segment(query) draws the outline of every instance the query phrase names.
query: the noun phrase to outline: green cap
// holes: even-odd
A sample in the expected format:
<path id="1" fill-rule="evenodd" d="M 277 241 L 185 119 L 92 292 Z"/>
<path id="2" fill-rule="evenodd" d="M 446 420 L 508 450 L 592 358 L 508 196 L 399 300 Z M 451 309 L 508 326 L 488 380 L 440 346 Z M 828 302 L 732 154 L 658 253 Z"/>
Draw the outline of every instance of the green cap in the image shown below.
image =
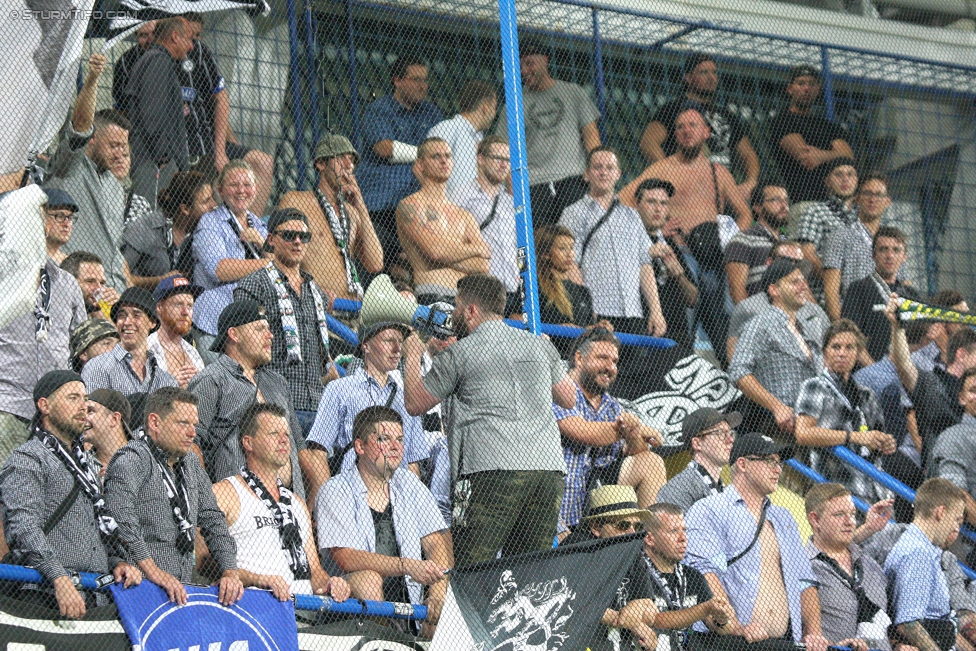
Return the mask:
<path id="1" fill-rule="evenodd" d="M 314 156 L 314 160 L 333 158 L 345 154 L 353 154 L 355 161 L 355 165 L 359 163 L 360 156 L 348 138 L 344 136 L 330 133 L 323 136 L 319 141 L 315 149 Z"/>

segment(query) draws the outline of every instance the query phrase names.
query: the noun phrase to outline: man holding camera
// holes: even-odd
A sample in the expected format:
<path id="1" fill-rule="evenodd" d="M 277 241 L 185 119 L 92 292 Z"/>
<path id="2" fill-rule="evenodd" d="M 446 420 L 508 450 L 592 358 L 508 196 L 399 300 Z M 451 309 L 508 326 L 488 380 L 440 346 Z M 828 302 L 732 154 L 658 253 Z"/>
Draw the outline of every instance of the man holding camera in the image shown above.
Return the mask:
<path id="1" fill-rule="evenodd" d="M 454 493 L 454 546 L 457 567 L 494 558 L 500 549 L 505 556 L 550 548 L 555 534 L 564 487 L 565 464 L 551 402 L 570 410 L 575 404 L 577 390 L 550 341 L 507 326 L 502 319 L 506 296 L 502 281 L 485 274 L 471 274 L 458 280 L 453 326 L 459 342 L 441 346 L 429 372 L 422 379 L 420 365 L 425 346 L 414 333 L 404 343 L 404 390 L 407 412 L 418 417 L 445 400 L 445 428 L 449 442 Z"/>

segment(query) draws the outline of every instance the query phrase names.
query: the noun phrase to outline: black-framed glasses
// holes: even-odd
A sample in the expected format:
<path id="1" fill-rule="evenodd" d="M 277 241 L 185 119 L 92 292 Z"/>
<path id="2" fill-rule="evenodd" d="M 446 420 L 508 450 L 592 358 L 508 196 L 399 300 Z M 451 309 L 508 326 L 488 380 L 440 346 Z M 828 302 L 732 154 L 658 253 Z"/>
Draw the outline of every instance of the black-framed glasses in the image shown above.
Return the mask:
<path id="1" fill-rule="evenodd" d="M 45 212 L 46 216 L 58 223 L 63 223 L 66 221 L 75 221 L 77 218 L 77 214 L 73 212 L 64 210 L 57 210 L 47 209 Z"/>
<path id="2" fill-rule="evenodd" d="M 731 437 L 734 441 L 737 437 L 738 432 L 734 429 L 724 430 L 718 429 L 702 431 L 698 436 L 698 438 L 705 438 L 711 436 L 716 436 L 722 438 Z"/>
<path id="3" fill-rule="evenodd" d="M 297 238 L 302 243 L 308 244 L 312 238 L 312 233 L 307 231 L 287 230 L 278 230 L 273 233 L 287 242 L 292 242 Z"/>
<path id="4" fill-rule="evenodd" d="M 627 532 L 632 530 L 635 532 L 644 531 L 645 527 L 643 522 L 639 521 L 620 520 L 611 524 L 618 532 Z"/>

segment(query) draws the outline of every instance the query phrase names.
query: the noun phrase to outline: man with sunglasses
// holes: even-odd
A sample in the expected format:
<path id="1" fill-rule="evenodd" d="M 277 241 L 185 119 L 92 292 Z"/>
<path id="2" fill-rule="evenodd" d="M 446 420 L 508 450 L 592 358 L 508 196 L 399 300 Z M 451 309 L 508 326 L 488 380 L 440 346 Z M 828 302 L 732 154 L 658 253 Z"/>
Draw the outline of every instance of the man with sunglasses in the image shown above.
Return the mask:
<path id="1" fill-rule="evenodd" d="M 736 612 L 730 622 L 731 634 L 723 637 L 708 632 L 703 623 L 696 624 L 690 641 L 689 649 L 732 649 L 748 643 L 757 651 L 792 650 L 796 642 L 803 642 L 810 651 L 825 651 L 828 641 L 822 636 L 817 581 L 799 535 L 797 524 L 788 510 L 770 503 L 768 496 L 776 489 L 784 461 L 792 456 L 792 448 L 779 445 L 767 436 L 751 433 L 737 438 L 731 449 L 732 484 L 721 493 L 698 500 L 687 513 L 689 541 L 686 558 L 689 565 L 703 574 L 714 596 L 728 600 Z"/>
<path id="2" fill-rule="evenodd" d="M 267 244 L 274 249 L 273 257 L 266 268 L 254 272 L 240 280 L 234 292 L 235 301 L 253 300 L 267 308 L 272 335 L 272 357 L 268 367 L 284 377 L 304 438 L 310 430 L 325 384 L 338 377 L 330 355 L 326 315 L 331 306 L 330 297 L 322 293 L 310 274 L 301 268 L 312 238 L 306 215 L 295 207 L 275 210 L 269 217 Z"/>
<path id="3" fill-rule="evenodd" d="M 691 451 L 692 459 L 684 470 L 670 479 L 658 493 L 657 501 L 676 505 L 685 513 L 700 499 L 723 492 L 724 486 L 720 477 L 722 467 L 729 463 L 729 456 L 736 437 L 735 428 L 743 422 L 739 412 L 724 414 L 712 408 L 701 408 L 686 416 L 682 424 L 683 445 Z"/>

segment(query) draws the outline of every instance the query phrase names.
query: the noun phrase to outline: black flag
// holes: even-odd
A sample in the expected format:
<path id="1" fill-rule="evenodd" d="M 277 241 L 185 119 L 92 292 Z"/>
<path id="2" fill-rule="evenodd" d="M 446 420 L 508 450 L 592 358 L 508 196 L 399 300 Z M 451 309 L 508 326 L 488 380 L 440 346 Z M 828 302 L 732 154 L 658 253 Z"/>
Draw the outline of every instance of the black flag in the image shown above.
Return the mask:
<path id="1" fill-rule="evenodd" d="M 637 534 L 605 539 L 477 564 L 455 571 L 448 597 L 430 651 L 516 651 L 520 649 L 536 649 L 540 651 L 584 651 L 602 625 L 600 621 L 617 594 L 625 575 L 639 558 L 643 535 Z"/>

